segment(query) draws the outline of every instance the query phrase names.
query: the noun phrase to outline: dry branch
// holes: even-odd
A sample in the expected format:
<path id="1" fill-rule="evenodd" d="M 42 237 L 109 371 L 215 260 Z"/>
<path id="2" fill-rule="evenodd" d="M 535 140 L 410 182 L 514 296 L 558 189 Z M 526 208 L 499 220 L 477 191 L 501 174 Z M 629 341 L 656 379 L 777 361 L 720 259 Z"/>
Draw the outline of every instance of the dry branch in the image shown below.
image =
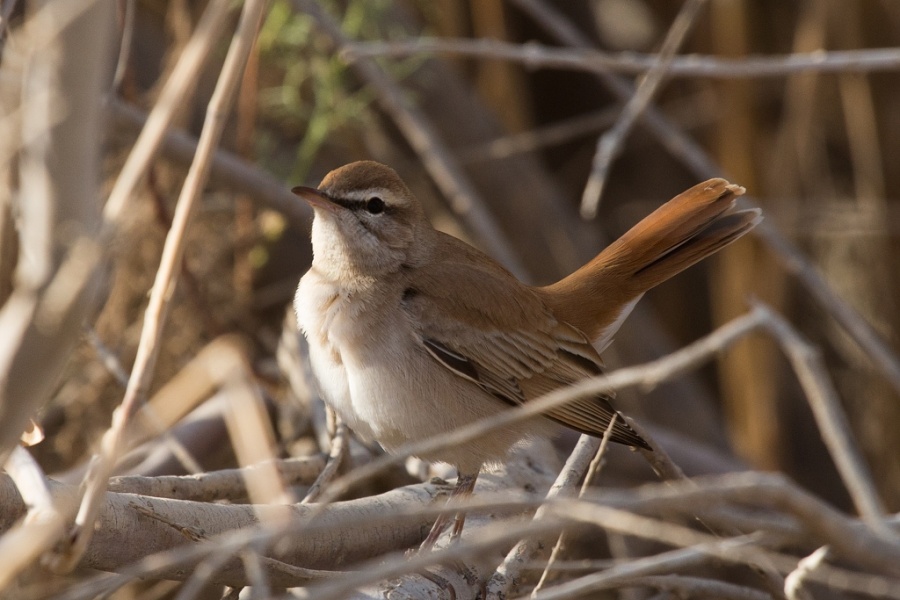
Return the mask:
<path id="1" fill-rule="evenodd" d="M 342 50 L 342 56 L 351 61 L 365 57 L 381 57 L 400 58 L 424 54 L 435 54 L 517 62 L 529 68 L 546 68 L 596 72 L 613 72 L 629 75 L 641 75 L 651 70 L 659 62 L 659 55 L 630 52 L 615 54 L 587 48 L 557 48 L 530 42 L 519 44 L 490 39 L 417 38 L 413 40 L 397 41 L 354 42 Z M 750 56 L 739 58 L 699 55 L 679 55 L 673 57 L 665 73 L 665 78 L 717 78 L 728 79 L 745 78 L 784 77 L 800 73 L 852 73 L 900 70 L 900 48 L 876 48 L 850 51 L 829 50 L 773 56 Z"/>

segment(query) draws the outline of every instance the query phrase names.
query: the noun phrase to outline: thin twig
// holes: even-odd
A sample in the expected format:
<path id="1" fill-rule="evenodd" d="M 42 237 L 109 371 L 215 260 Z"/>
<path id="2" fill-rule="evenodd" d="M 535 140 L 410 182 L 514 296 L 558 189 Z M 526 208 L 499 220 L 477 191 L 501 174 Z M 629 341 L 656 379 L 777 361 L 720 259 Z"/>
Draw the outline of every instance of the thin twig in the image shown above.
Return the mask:
<path id="1" fill-rule="evenodd" d="M 701 533 L 683 526 L 637 515 L 627 511 L 596 505 L 562 501 L 557 507 L 558 514 L 564 513 L 570 518 L 582 519 L 610 530 L 682 547 L 692 546 L 723 560 L 749 564 L 764 563 L 773 564 L 783 572 L 792 572 L 797 560 L 793 557 L 754 546 L 734 546 L 715 539 L 710 535 Z M 582 593 L 606 587 L 609 575 L 624 570 L 640 561 L 640 559 L 618 567 L 613 567 L 602 574 L 589 576 L 556 587 L 536 596 L 542 600 L 553 598 L 567 598 L 577 590 Z M 810 580 L 829 583 L 840 589 L 859 586 L 864 578 L 846 570 L 823 566 L 819 570 L 809 573 Z M 897 565 L 888 560 L 880 560 L 877 554 L 869 553 L 889 571 L 898 572 Z M 896 597 L 900 590 L 900 583 L 886 584 L 891 597 Z M 874 577 L 871 573 L 864 577 Z"/>
<path id="2" fill-rule="evenodd" d="M 630 579 L 624 579 L 617 585 L 623 587 L 646 587 L 675 592 L 677 597 L 698 598 L 715 598 L 721 600 L 773 600 L 773 595 L 753 588 L 705 578 L 680 575 L 651 575 L 637 577 Z"/>
<path id="3" fill-rule="evenodd" d="M 763 221 L 754 229 L 752 234 L 760 238 L 774 254 L 784 268 L 798 279 L 812 296 L 843 329 L 872 361 L 874 365 L 885 377 L 894 390 L 900 393 L 900 359 L 897 355 L 857 310 L 852 307 L 835 292 L 820 272 L 803 254 L 798 248 L 785 238 L 768 221 Z M 750 205 L 743 196 L 737 203 L 742 207 Z"/>
<path id="4" fill-rule="evenodd" d="M 123 388 L 128 386 L 129 375 L 119 359 L 102 341 L 96 331 L 91 325 L 86 327 L 87 340 L 98 355 L 106 368 Z M 204 471 L 199 462 L 191 453 L 167 428 L 159 427 L 164 444 L 169 448 L 175 458 L 187 473 L 200 473 Z M 152 419 L 156 416 L 151 412 L 146 413 Z"/>
<path id="5" fill-rule="evenodd" d="M 706 0 L 687 0 L 682 6 L 667 34 L 657 60 L 639 84 L 634 94 L 628 101 L 615 125 L 599 139 L 591 170 L 583 192 L 581 203 L 581 213 L 584 218 L 590 219 L 595 217 L 612 163 L 619 155 L 625 139 L 640 116 L 647 108 L 661 85 L 668 68 Z"/>
<path id="6" fill-rule="evenodd" d="M 633 492 L 608 492 L 591 494 L 590 498 L 607 506 L 624 508 L 641 513 L 702 515 L 710 509 L 717 510 L 724 503 L 736 503 L 772 507 L 785 512 L 799 520 L 806 531 L 808 541 L 810 534 L 817 542 L 830 544 L 835 553 L 859 564 L 900 576 L 900 540 L 879 536 L 868 527 L 840 512 L 823 501 L 792 484 L 782 475 L 745 472 L 715 477 L 703 477 L 685 481 L 644 486 Z M 557 503 L 564 512 L 563 505 L 571 500 L 561 500 Z"/>
<path id="7" fill-rule="evenodd" d="M 674 158 L 681 161 L 699 177 L 705 179 L 718 176 L 721 170 L 714 160 L 708 155 L 703 147 L 673 124 L 660 110 L 651 105 L 642 113 L 642 122 L 660 142 Z M 592 42 L 568 21 L 552 6 L 541 0 L 510 0 L 517 6 L 532 17 L 536 25 L 546 30 L 557 40 L 566 45 L 578 48 L 591 48 Z M 607 70 L 597 71 L 597 76 L 603 85 L 622 102 L 626 102 L 635 95 L 635 87 L 630 81 Z"/>
<path id="8" fill-rule="evenodd" d="M 137 4 L 136 0 L 124 0 L 124 13 L 122 21 L 122 33 L 120 43 L 120 48 L 113 80 L 113 90 L 119 89 L 126 73 L 129 65 L 134 34 L 136 16 Z"/>
<path id="9" fill-rule="evenodd" d="M 425 54 L 436 54 L 515 62 L 530 68 L 544 68 L 594 72 L 613 72 L 628 75 L 640 75 L 651 71 L 659 60 L 659 54 L 644 54 L 631 52 L 614 54 L 593 49 L 558 48 L 531 42 L 520 44 L 491 39 L 416 38 L 412 40 L 354 42 L 343 50 L 341 56 L 351 61 L 366 57 L 380 57 L 401 58 Z M 748 56 L 739 58 L 699 55 L 682 55 L 673 57 L 665 73 L 665 78 L 702 78 L 733 79 L 775 77 L 785 77 L 801 73 L 858 73 L 900 70 L 900 48 L 877 48 L 844 51 L 832 50 L 769 56 Z"/>
<path id="10" fill-rule="evenodd" d="M 504 560 L 491 577 L 486 586 L 486 599 L 506 598 L 510 591 L 518 588 L 524 564 L 531 559 L 547 540 L 536 538 L 523 538 L 507 554 Z M 602 442 L 608 440 L 612 427 L 611 421 L 602 439 L 582 434 L 564 466 L 546 495 L 547 500 L 569 494 L 583 477 L 599 450 Z M 545 517 L 547 510 L 539 507 L 532 519 L 536 521 Z"/>
<path id="11" fill-rule="evenodd" d="M 828 546 L 822 546 L 808 556 L 799 561 L 797 568 L 785 577 L 784 593 L 789 600 L 799 600 L 801 589 L 806 580 L 808 575 L 815 569 L 819 567 L 828 555 Z"/>
<path id="12" fill-rule="evenodd" d="M 461 148 L 457 151 L 461 161 L 465 164 L 473 164 L 488 160 L 500 160 L 518 154 L 533 152 L 547 147 L 564 144 L 577 139 L 591 137 L 613 125 L 621 111 L 620 106 L 611 106 L 599 110 L 575 116 L 545 125 L 541 125 L 522 132 L 505 134 L 492 140 L 477 143 Z M 701 91 L 688 97 L 676 99 L 666 103 L 666 113 L 687 129 L 693 129 L 710 123 L 715 111 L 711 109 L 715 99 L 711 94 Z M 650 140 L 636 140 L 650 145 Z"/>
<path id="13" fill-rule="evenodd" d="M 593 573 L 572 581 L 564 583 L 537 594 L 533 598 L 543 600 L 577 597 L 585 591 L 613 587 L 632 578 L 657 574 L 667 574 L 697 567 L 710 561 L 711 557 L 707 552 L 708 546 L 701 546 L 672 550 L 648 557 L 640 558 L 612 566 L 598 573 Z M 759 537 L 751 535 L 717 542 L 724 549 L 736 546 L 750 545 L 758 542 Z"/>
<path id="14" fill-rule="evenodd" d="M 886 510 L 879 497 L 874 481 L 858 446 L 854 441 L 852 430 L 842 409 L 838 395 L 824 366 L 820 351 L 808 342 L 778 314 L 766 305 L 756 302 L 755 306 L 768 314 L 765 327 L 776 339 L 789 359 L 804 390 L 825 444 L 862 518 L 878 533 L 893 537 L 894 533 L 885 523 Z"/>

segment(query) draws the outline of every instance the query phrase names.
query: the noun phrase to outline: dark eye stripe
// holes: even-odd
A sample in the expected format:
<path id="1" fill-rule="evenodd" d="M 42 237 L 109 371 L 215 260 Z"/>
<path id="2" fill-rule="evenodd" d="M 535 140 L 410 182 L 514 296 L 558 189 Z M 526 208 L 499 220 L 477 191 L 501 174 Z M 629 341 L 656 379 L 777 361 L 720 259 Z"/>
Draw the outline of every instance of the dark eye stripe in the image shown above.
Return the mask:
<path id="1" fill-rule="evenodd" d="M 344 208 L 354 211 L 367 210 L 367 205 L 370 200 L 359 200 L 337 197 L 325 194 L 324 195 L 332 202 Z M 395 212 L 396 207 L 385 204 L 380 214 L 389 214 Z"/>

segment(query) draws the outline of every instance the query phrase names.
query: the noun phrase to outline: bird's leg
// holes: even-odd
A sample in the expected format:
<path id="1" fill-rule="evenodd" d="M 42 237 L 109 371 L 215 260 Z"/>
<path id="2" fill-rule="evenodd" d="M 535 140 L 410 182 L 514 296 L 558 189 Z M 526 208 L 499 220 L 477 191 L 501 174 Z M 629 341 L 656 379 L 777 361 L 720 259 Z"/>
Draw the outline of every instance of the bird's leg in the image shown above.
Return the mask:
<path id="1" fill-rule="evenodd" d="M 447 505 L 453 503 L 456 498 L 467 497 L 472 494 L 478 474 L 477 472 L 474 474 L 465 474 L 459 473 L 455 487 L 447 501 Z M 449 513 L 443 513 L 437 519 L 428 535 L 420 547 L 420 551 L 425 551 L 430 550 L 450 523 L 450 517 Z M 457 513 L 454 518 L 453 527 L 451 534 L 451 540 L 457 539 L 462 531 L 465 520 L 465 513 Z"/>
<path id="2" fill-rule="evenodd" d="M 478 476 L 478 472 L 473 475 L 468 475 L 458 474 L 458 478 L 457 485 L 448 502 L 452 500 L 454 496 L 466 498 L 472 494 Z M 466 516 L 466 512 L 457 512 L 455 516 L 453 526 L 450 537 L 451 543 L 459 538 L 462 532 Z"/>

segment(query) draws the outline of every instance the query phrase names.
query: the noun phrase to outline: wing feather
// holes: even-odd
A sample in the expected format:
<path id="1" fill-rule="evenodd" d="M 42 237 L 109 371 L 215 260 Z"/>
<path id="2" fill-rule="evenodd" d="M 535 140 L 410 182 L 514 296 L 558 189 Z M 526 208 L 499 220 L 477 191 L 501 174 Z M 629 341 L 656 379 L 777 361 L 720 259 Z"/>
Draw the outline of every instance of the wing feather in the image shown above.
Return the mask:
<path id="1" fill-rule="evenodd" d="M 517 405 L 579 380 L 602 372 L 602 361 L 586 336 L 575 328 L 556 319 L 539 296 L 489 259 L 449 237 L 441 253 L 442 259 L 430 265 L 427 272 L 417 270 L 411 280 L 416 292 L 403 302 L 426 350 L 440 364 L 511 405 Z M 598 436 L 604 433 L 615 411 L 605 395 L 577 400 L 547 412 L 547 417 L 580 432 Z M 619 416 L 613 429 L 612 441 L 650 448 Z"/>

